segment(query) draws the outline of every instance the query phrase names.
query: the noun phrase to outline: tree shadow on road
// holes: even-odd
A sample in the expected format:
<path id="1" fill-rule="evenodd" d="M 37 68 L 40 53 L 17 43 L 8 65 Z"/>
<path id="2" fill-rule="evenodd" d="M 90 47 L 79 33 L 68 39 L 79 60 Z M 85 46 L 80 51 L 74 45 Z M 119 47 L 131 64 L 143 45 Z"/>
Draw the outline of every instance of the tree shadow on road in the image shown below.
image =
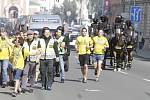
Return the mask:
<path id="1" fill-rule="evenodd" d="M 144 92 L 146 95 L 150 97 L 150 93 L 148 92 Z"/>
<path id="2" fill-rule="evenodd" d="M 0 92 L 0 94 L 12 95 L 12 93 L 10 92 Z"/>
<path id="3" fill-rule="evenodd" d="M 65 81 L 77 82 L 81 82 L 81 79 L 65 79 Z"/>
<path id="4" fill-rule="evenodd" d="M 145 61 L 149 62 L 150 60 L 149 58 L 145 58 L 140 56 L 134 56 L 134 58 L 141 61 Z"/>

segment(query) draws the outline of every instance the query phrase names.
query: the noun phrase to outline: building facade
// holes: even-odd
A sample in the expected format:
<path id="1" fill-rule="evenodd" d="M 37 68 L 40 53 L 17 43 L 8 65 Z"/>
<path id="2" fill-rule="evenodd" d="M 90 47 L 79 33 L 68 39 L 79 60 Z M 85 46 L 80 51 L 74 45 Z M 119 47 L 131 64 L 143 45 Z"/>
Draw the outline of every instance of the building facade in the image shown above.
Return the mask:
<path id="1" fill-rule="evenodd" d="M 28 15 L 29 13 L 29 0 L 0 0 L 0 9 L 1 13 L 0 11 L 0 17 L 12 18 L 16 18 L 21 15 Z"/>

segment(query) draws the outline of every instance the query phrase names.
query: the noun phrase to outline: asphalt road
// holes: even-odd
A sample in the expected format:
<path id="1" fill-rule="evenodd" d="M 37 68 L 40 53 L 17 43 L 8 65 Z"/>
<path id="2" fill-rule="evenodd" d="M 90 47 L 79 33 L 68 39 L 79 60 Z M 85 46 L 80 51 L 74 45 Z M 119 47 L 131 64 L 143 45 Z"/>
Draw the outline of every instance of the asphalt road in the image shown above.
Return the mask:
<path id="1" fill-rule="evenodd" d="M 81 74 L 80 69 L 76 55 L 73 51 L 70 57 L 70 67 L 69 71 L 64 75 L 66 76 L 65 83 L 60 83 L 60 78 L 55 78 L 55 81 L 52 88 L 52 91 L 48 91 L 42 90 L 40 88 L 40 82 L 36 88 L 35 88 L 33 93 L 27 93 L 19 95 L 16 97 L 11 97 L 11 93 L 13 88 L 9 87 L 5 88 L 6 89 L 0 88 L 0 100 L 150 100 L 150 61 L 142 59 L 143 58 L 134 58 L 134 60 L 132 66 L 133 66 L 131 70 L 124 71 L 124 70 L 120 72 L 115 72 L 112 70 L 103 70 L 99 82 L 95 82 L 95 80 L 94 71 L 92 67 L 89 67 L 89 70 L 88 79 L 87 83 L 83 83 L 81 82 L 82 78 Z"/>

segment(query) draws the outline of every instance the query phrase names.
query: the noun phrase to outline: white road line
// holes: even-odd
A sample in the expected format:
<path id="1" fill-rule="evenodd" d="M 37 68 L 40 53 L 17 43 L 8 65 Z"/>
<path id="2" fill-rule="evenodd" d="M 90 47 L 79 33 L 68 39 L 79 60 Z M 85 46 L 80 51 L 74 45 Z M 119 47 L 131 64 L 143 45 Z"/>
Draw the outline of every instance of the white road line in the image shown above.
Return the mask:
<path id="1" fill-rule="evenodd" d="M 98 92 L 102 90 L 95 90 L 89 89 L 85 89 L 85 91 L 92 92 Z"/>
<path id="2" fill-rule="evenodd" d="M 148 79 L 142 79 L 145 81 L 150 82 L 150 80 Z"/>
<path id="3" fill-rule="evenodd" d="M 127 75 L 128 73 L 121 71 L 117 71 L 123 74 Z"/>

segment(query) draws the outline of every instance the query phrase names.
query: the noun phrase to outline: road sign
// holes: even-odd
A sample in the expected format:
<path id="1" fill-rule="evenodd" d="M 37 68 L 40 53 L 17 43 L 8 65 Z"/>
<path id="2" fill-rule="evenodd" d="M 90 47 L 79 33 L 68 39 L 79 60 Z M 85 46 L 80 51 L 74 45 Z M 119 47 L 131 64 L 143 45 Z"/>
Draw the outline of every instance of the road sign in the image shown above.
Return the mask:
<path id="1" fill-rule="evenodd" d="M 131 7 L 130 18 L 133 23 L 137 23 L 141 21 L 141 11 L 142 11 L 140 6 L 133 6 Z"/>

